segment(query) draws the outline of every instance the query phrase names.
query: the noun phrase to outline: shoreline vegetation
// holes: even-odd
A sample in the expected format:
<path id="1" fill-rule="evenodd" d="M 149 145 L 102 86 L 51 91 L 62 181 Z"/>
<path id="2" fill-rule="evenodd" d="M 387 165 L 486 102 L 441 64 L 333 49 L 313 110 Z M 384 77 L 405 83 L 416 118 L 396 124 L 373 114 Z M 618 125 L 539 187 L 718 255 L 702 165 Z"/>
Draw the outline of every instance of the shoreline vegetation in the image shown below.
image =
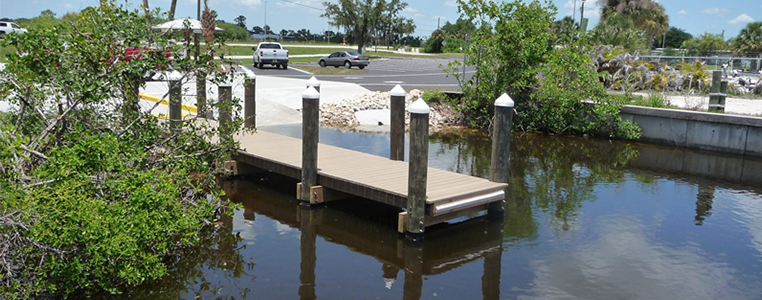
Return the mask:
<path id="1" fill-rule="evenodd" d="M 139 11 L 129 11 L 110 2 L 83 10 L 71 21 L 72 31 L 55 28 L 35 29 L 23 34 L 7 34 L 0 42 L 5 47 L 13 47 L 25 55 L 9 55 L 4 69 L 0 71 L 0 96 L 12 109 L 0 115 L 0 237 L 0 298 L 8 300 L 27 299 L 66 298 L 74 294 L 84 296 L 105 293 L 123 293 L 130 287 L 162 278 L 185 248 L 213 239 L 224 225 L 220 220 L 233 212 L 216 179 L 225 172 L 223 164 L 239 147 L 231 138 L 211 139 L 207 137 L 231 135 L 242 123 L 240 117 L 233 118 L 229 126 L 211 127 L 195 120 L 171 122 L 154 117 L 151 110 L 140 110 L 136 91 L 146 70 L 167 71 L 173 67 L 178 83 L 186 82 L 197 74 L 202 74 L 215 84 L 231 81 L 230 75 L 212 72 L 220 67 L 205 53 L 199 60 L 183 59 L 168 60 L 164 55 L 129 56 L 121 48 L 137 47 L 147 37 L 162 45 L 170 37 L 148 29 L 145 15 Z M 209 98 L 204 109 L 229 109 L 238 117 L 241 108 Z M 182 49 L 172 48 L 176 57 Z"/>

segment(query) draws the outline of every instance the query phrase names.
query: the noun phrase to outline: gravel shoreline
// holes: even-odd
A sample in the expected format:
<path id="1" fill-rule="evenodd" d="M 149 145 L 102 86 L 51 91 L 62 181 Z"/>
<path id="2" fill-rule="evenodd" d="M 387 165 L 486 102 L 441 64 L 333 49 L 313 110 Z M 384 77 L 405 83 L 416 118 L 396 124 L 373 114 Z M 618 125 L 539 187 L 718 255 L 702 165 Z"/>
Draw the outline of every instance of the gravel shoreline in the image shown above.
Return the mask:
<path id="1" fill-rule="evenodd" d="M 376 110 L 388 110 L 390 107 L 390 96 L 389 92 L 371 92 L 353 98 L 341 100 L 337 102 L 322 104 L 320 108 L 320 126 L 333 127 L 343 129 L 354 129 L 361 125 L 356 116 L 356 112 Z M 438 132 L 448 128 L 462 126 L 464 121 L 461 115 L 448 105 L 437 103 L 430 103 L 431 112 L 429 122 L 431 132 Z M 420 90 L 414 89 L 406 93 L 405 102 L 406 112 L 405 117 L 406 131 L 409 130 L 409 115 L 407 108 L 424 93 Z M 390 124 L 378 124 L 381 126 L 387 126 Z"/>

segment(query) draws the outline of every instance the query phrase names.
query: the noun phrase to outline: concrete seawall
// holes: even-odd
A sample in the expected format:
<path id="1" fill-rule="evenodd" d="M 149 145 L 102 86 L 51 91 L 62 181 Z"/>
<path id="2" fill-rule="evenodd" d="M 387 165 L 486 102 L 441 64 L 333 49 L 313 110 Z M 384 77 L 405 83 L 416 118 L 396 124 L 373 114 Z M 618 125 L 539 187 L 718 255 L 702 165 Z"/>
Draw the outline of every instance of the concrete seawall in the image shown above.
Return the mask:
<path id="1" fill-rule="evenodd" d="M 670 109 L 666 109 L 632 106 L 624 106 L 621 110 L 622 120 L 628 120 L 641 127 L 642 132 L 641 141 L 652 143 L 723 152 L 744 155 L 762 157 L 762 118 Z"/>

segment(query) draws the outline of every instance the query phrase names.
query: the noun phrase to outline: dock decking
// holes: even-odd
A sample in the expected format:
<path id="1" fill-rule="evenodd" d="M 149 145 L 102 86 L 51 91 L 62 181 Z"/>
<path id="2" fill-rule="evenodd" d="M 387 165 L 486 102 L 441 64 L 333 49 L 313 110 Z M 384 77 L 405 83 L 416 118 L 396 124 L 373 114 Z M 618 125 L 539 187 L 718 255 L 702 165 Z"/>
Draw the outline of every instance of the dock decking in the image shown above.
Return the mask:
<path id="1" fill-rule="evenodd" d="M 407 207 L 408 177 L 408 163 L 403 161 L 395 161 L 388 158 L 327 145 L 318 144 L 318 177 L 317 184 L 326 189 L 381 202 L 403 208 Z M 428 168 L 426 211 L 425 227 L 459 217 L 467 216 L 486 209 L 490 202 L 504 200 L 506 184 L 490 182 L 489 180 L 432 168 Z M 242 163 L 297 179 L 301 179 L 301 170 L 302 140 L 295 138 L 261 131 L 255 133 L 239 135 L 241 149 L 238 153 L 237 162 Z"/>

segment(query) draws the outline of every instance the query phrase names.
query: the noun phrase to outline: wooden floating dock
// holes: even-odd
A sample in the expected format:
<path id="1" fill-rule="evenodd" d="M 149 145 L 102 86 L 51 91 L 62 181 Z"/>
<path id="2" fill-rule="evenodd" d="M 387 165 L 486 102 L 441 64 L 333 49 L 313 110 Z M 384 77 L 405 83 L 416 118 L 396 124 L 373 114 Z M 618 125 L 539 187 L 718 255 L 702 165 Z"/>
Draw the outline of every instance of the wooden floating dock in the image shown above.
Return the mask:
<path id="1" fill-rule="evenodd" d="M 407 207 L 408 179 L 408 163 L 387 158 L 324 144 L 318 144 L 318 185 L 311 190 L 310 202 L 314 204 L 350 196 L 356 196 L 403 208 Z M 490 182 L 489 180 L 432 168 L 428 168 L 426 207 L 424 227 L 444 222 L 455 218 L 471 216 L 479 212 L 487 210 L 489 203 L 505 199 L 504 191 L 508 184 Z M 302 140 L 269 132 L 259 131 L 253 134 L 241 134 L 236 137 L 240 142 L 240 148 L 236 162 L 273 172 L 296 179 L 301 181 L 302 149 Z M 400 214 L 399 231 L 403 233 L 406 211 Z M 244 166 L 238 166 L 240 171 Z"/>

